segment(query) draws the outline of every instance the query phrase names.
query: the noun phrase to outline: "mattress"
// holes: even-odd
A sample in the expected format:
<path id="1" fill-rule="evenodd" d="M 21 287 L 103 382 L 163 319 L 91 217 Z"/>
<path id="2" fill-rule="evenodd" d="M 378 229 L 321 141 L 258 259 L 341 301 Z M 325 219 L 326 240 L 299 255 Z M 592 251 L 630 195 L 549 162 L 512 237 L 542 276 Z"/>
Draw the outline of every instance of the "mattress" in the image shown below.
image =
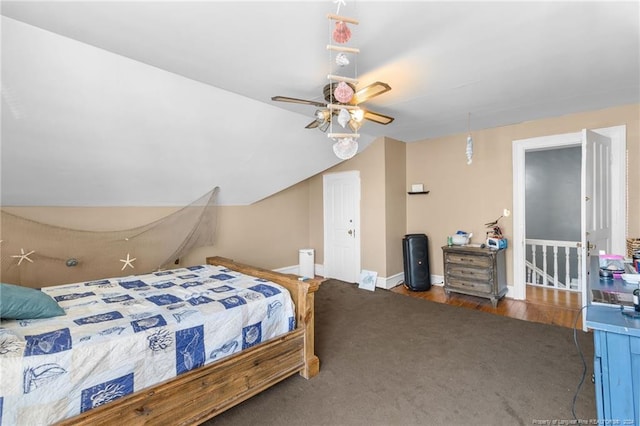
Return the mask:
<path id="1" fill-rule="evenodd" d="M 134 276 L 47 287 L 41 289 L 52 297 L 65 309 L 66 315 L 47 319 L 1 321 L 0 329 L 0 426 L 49 424 L 80 413 L 228 356 L 295 329 L 295 308 L 287 290 L 276 283 L 242 274 L 219 266 L 202 265 Z"/>

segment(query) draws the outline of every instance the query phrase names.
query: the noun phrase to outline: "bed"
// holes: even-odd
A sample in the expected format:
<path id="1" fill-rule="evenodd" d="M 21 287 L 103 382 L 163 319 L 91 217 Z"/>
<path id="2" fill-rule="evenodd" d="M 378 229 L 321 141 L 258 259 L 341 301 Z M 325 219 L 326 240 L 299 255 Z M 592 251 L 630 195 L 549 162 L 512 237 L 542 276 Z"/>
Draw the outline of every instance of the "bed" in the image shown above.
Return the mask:
<path id="1" fill-rule="evenodd" d="M 65 327 L 44 333 L 26 333 L 21 329 L 30 322 L 4 321 L 0 327 L 6 342 L 7 333 L 20 332 L 27 336 L 22 348 L 38 362 L 17 361 L 0 350 L 1 385 L 0 410 L 5 416 L 0 422 L 4 426 L 29 421 L 64 424 L 198 424 L 241 402 L 280 381 L 297 373 L 308 379 L 319 373 L 319 361 L 314 352 L 314 294 L 322 281 L 317 279 L 300 280 L 294 275 L 283 274 L 234 262 L 220 257 L 209 257 L 205 265 L 131 277 L 94 281 L 77 288 L 72 285 L 50 287 L 42 289 L 68 311 L 61 321 L 77 323 L 82 331 L 61 332 Z M 91 361 L 77 361 L 84 347 L 91 345 L 110 347 L 109 356 L 86 350 Z M 41 413 L 49 404 L 73 413 L 72 417 L 48 418 Z M 132 343 L 133 335 L 144 336 L 147 358 L 139 361 L 134 354 L 140 343 Z M 199 311 L 200 306 L 207 309 L 235 315 L 232 319 L 212 319 Z M 86 305 L 97 303 L 94 299 L 114 304 L 92 315 L 86 315 Z M 68 377 L 82 376 L 83 369 L 92 372 L 88 383 L 70 385 Z M 241 323 L 242 332 L 226 332 L 219 321 Z M 47 387 L 67 392 L 69 398 L 57 400 Z M 150 305 L 160 306 L 165 315 L 149 314 Z M 34 320 L 32 325 L 43 327 L 50 320 Z M 178 376 L 167 378 L 167 369 L 173 369 Z M 22 401 L 14 398 L 17 387 L 22 394 Z M 124 360 L 110 359 L 119 351 Z M 135 296 L 120 291 L 129 286 Z M 205 325 L 197 325 L 199 316 L 205 318 Z M 126 337 L 123 343 L 117 343 L 120 333 Z M 104 380 L 104 374 L 112 374 L 114 379 Z M 66 358 L 47 358 L 65 353 Z M 75 312 L 68 306 L 83 306 Z M 182 293 L 172 297 L 173 288 Z M 146 368 L 140 373 L 134 365 Z M 136 292 L 142 297 L 142 301 L 136 300 Z M 281 313 L 284 320 L 274 319 Z M 19 373 L 8 373 L 10 367 Z M 30 408 L 27 399 L 36 404 Z M 214 335 L 222 338 L 213 342 Z"/>

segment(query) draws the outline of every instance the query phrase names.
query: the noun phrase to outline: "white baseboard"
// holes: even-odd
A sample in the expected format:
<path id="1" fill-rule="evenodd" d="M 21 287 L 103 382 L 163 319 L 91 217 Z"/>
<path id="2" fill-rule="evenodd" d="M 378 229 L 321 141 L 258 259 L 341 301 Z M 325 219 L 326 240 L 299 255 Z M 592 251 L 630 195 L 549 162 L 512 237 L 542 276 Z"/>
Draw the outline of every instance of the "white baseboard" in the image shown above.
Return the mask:
<path id="1" fill-rule="evenodd" d="M 276 272 L 288 274 L 292 274 L 299 275 L 299 265 L 293 265 L 295 266 L 291 266 L 279 268 L 274 270 Z M 314 267 L 314 272 L 316 276 L 323 276 L 323 265 L 315 264 Z"/>
<path id="2" fill-rule="evenodd" d="M 404 280 L 404 273 L 402 272 L 387 278 L 379 277 L 375 286 L 385 289 L 390 289 L 398 285 L 403 284 Z M 430 275 L 431 285 L 443 286 L 444 279 L 443 276 L 437 275 Z"/>
<path id="3" fill-rule="evenodd" d="M 376 283 L 376 287 L 388 290 L 401 284 L 404 282 L 404 272 L 400 272 L 389 277 L 377 277 Z M 275 270 L 276 272 L 299 275 L 299 265 L 295 265 L 276 269 Z M 431 275 L 431 285 L 442 286 L 444 281 L 443 275 Z M 324 269 L 322 264 L 315 264 L 315 276 L 324 276 Z"/>
<path id="4" fill-rule="evenodd" d="M 387 277 L 377 277 L 376 284 L 376 288 L 388 290 L 402 284 L 404 280 L 404 272 Z M 275 269 L 276 272 L 299 275 L 299 266 L 297 265 Z M 444 277 L 440 275 L 431 274 L 431 285 L 438 286 L 444 286 Z M 324 273 L 323 264 L 315 264 L 315 275 L 322 277 Z M 515 287 L 511 285 L 507 285 L 508 290 L 505 297 L 514 299 Z"/>
<path id="5" fill-rule="evenodd" d="M 388 277 L 378 277 L 376 281 L 376 287 L 388 290 L 400 284 L 404 281 L 404 273 L 399 273 Z"/>
<path id="6" fill-rule="evenodd" d="M 511 285 L 507 285 L 507 292 L 505 295 L 506 298 L 510 298 L 516 300 L 524 300 L 527 298 L 523 299 L 519 299 L 516 297 L 514 296 L 518 293 L 515 290 L 515 286 Z"/>
<path id="7" fill-rule="evenodd" d="M 440 286 L 444 286 L 444 277 L 440 275 L 433 275 L 432 273 L 431 278 L 431 284 L 433 285 Z"/>

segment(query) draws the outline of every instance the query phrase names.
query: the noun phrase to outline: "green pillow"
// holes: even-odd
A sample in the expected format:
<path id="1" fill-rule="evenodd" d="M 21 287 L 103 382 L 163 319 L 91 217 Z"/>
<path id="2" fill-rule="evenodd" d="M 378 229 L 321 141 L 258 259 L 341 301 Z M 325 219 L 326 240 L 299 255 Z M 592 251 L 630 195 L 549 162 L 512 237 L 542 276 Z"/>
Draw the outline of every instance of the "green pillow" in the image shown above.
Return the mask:
<path id="1" fill-rule="evenodd" d="M 14 285 L 0 283 L 0 319 L 35 319 L 55 317 L 56 316 L 65 315 L 65 311 L 59 306 L 55 300 L 48 295 L 36 289 Z"/>

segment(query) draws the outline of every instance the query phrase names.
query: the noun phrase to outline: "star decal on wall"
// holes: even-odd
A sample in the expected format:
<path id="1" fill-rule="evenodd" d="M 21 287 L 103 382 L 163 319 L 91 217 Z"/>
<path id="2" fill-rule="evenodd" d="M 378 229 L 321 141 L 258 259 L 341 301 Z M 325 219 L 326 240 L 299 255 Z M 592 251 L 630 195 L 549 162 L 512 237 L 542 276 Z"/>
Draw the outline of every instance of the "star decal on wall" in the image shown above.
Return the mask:
<path id="1" fill-rule="evenodd" d="M 28 262 L 33 263 L 33 259 L 32 261 L 28 256 L 36 252 L 33 250 L 25 254 L 24 249 L 22 248 L 20 249 L 21 253 L 20 255 L 12 255 L 11 257 L 15 258 L 19 258 L 18 265 L 20 265 L 23 260 L 27 260 Z"/>
<path id="2" fill-rule="evenodd" d="M 127 255 L 126 259 L 120 259 L 121 262 L 124 262 L 124 264 L 121 270 L 123 270 L 128 266 L 134 269 L 134 267 L 132 263 L 137 259 L 135 258 L 130 258 L 130 254 L 128 252 Z"/>

